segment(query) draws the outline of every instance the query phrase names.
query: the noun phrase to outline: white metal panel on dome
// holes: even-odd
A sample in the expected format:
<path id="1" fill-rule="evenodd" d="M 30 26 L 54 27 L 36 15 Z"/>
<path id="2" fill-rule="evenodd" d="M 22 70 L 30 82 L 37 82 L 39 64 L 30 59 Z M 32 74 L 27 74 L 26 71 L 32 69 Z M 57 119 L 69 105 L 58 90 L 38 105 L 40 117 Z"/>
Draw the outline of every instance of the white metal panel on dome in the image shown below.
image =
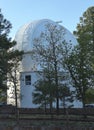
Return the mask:
<path id="1" fill-rule="evenodd" d="M 75 38 L 71 32 L 69 31 L 64 27 L 58 24 L 58 23 L 48 19 L 43 19 L 41 20 L 33 21 L 22 26 L 18 31 L 15 37 L 16 42 L 17 40 L 17 46 L 16 44 L 15 49 L 22 50 L 25 52 L 22 59 L 20 66 L 20 72 L 21 72 L 19 76 L 20 76 L 20 87 L 19 85 L 20 91 L 20 95 L 22 96 L 21 100 L 19 100 L 21 107 L 27 107 L 27 108 L 31 107 L 35 107 L 35 106 L 32 101 L 32 93 L 34 90 L 34 85 L 33 85 L 38 79 L 39 81 L 40 76 L 38 72 L 38 69 L 40 72 L 40 64 L 38 64 L 38 60 L 32 57 L 33 44 L 36 44 L 32 41 L 36 38 L 40 38 L 41 33 L 47 33 L 48 35 L 50 34 L 45 25 L 49 24 L 54 25 L 55 25 L 64 29 L 64 33 L 60 33 L 61 39 L 61 43 L 63 40 L 64 39 L 70 46 L 70 42 L 73 46 L 78 43 L 77 42 Z M 26 76 L 31 76 L 31 85 L 26 85 L 25 82 Z M 74 105 L 77 106 L 79 102 L 75 101 Z M 48 45 L 49 43 L 45 41 L 42 43 Z M 63 34 L 65 35 L 62 35 Z M 8 94 L 9 96 L 9 93 Z"/>
<path id="2" fill-rule="evenodd" d="M 26 25 L 22 26 L 16 34 L 15 39 L 16 42 L 17 40 L 17 43 L 15 47 L 15 49 L 22 50 L 22 44 L 23 40 L 21 39 L 23 39 L 23 35 L 25 30 L 28 26 L 30 24 L 24 24 Z"/>
<path id="3" fill-rule="evenodd" d="M 51 20 L 46 19 L 42 19 L 42 20 L 33 21 L 33 22 L 26 24 L 20 28 L 15 37 L 15 39 L 17 42 L 17 44 L 15 48 L 19 50 L 24 50 L 24 52 L 32 51 L 33 47 L 33 40 L 38 37 L 39 37 L 42 32 L 44 32 L 44 31 L 46 27 L 45 25 L 47 25 L 47 23 L 55 25 L 59 25 L 59 24 Z M 65 39 L 68 43 L 70 40 L 72 44 L 75 43 L 77 43 L 76 39 L 74 37 L 67 29 L 63 27 L 65 31 Z M 61 24 L 60 26 L 62 27 Z"/>
<path id="4" fill-rule="evenodd" d="M 26 52 L 31 51 L 33 47 L 33 39 L 40 35 L 40 34 L 43 30 L 45 27 L 44 25 L 48 22 L 50 21 L 51 22 L 50 20 L 43 19 L 45 20 L 40 20 L 34 21 L 30 23 L 26 24 L 20 28 L 15 37 L 15 41 L 17 41 L 17 44 L 15 48 L 19 50 L 24 50 Z"/>

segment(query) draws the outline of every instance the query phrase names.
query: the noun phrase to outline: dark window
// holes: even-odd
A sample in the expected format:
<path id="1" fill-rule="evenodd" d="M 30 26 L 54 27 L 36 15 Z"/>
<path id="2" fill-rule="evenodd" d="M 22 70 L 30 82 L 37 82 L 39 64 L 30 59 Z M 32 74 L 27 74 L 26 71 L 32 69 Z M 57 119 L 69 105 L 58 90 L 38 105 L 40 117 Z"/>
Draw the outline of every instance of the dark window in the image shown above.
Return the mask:
<path id="1" fill-rule="evenodd" d="M 26 75 L 25 78 L 25 84 L 27 85 L 31 85 L 31 75 Z"/>

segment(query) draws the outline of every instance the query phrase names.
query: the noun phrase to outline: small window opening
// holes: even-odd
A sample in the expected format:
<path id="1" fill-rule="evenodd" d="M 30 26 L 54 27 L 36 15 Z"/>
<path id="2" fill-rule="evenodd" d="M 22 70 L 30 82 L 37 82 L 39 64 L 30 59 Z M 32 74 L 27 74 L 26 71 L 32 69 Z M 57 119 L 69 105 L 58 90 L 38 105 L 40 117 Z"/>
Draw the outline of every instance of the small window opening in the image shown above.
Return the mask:
<path id="1" fill-rule="evenodd" d="M 27 85 L 31 85 L 31 75 L 26 75 L 25 78 L 25 84 Z"/>

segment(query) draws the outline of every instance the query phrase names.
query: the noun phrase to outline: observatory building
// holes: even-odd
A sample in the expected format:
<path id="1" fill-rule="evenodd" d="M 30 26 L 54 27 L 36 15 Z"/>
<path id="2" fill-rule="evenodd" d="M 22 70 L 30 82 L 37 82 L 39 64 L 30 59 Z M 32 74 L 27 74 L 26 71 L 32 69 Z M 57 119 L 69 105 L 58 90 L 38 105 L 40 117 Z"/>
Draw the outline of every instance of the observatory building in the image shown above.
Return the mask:
<path id="1" fill-rule="evenodd" d="M 19 82 L 20 97 L 18 102 L 19 106 L 19 107 L 30 108 L 34 108 L 38 107 L 37 105 L 33 104 L 32 99 L 32 92 L 34 91 L 34 87 L 33 85 L 40 77 L 39 73 L 37 73 L 39 70 L 40 69 L 37 60 L 36 60 L 32 57 L 32 53 L 34 45 L 34 40 L 35 38 L 39 38 L 41 33 L 45 31 L 45 27 L 48 23 L 50 25 L 62 26 L 57 22 L 55 22 L 51 20 L 47 19 L 41 19 L 43 20 L 39 20 L 28 23 L 24 25 L 20 28 L 16 34 L 15 39 L 17 43 L 17 46 L 16 44 L 15 49 L 17 49 L 21 51 L 23 50 L 24 52 L 23 58 L 20 65 Z M 63 26 L 63 28 L 65 32 L 64 38 L 67 42 L 71 41 L 72 44 L 76 44 L 77 42 L 73 35 L 65 28 Z M 8 92 L 8 101 L 7 99 L 8 104 L 13 103 L 13 99 L 10 98 L 11 89 L 9 89 Z M 78 107 L 81 106 L 81 103 L 77 101 L 74 102 L 74 107 Z"/>

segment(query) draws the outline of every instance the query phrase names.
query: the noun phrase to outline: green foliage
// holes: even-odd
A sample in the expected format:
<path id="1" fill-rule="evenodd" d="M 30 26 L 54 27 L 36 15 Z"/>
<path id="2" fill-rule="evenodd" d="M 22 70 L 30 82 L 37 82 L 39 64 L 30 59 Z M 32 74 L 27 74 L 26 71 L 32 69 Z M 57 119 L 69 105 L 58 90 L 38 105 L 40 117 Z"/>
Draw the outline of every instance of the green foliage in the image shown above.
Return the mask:
<path id="1" fill-rule="evenodd" d="M 4 18 L 4 17 L 1 12 L 0 10 L 0 88 L 5 89 L 6 87 L 7 72 L 8 70 L 8 52 L 9 48 L 13 46 L 15 44 L 13 43 L 12 43 L 10 38 L 8 38 L 8 35 L 12 26 L 11 26 L 10 22 L 5 19 Z"/>
<path id="2" fill-rule="evenodd" d="M 33 103 L 38 104 L 40 104 L 40 108 L 41 106 L 45 108 L 49 105 L 49 104 L 53 102 L 55 97 L 54 90 L 55 86 L 54 88 L 54 84 L 50 83 L 46 80 L 42 80 L 42 79 L 38 81 L 34 84 L 35 88 L 34 92 L 33 93 Z"/>
<path id="3" fill-rule="evenodd" d="M 94 89 L 90 88 L 86 91 L 86 99 L 85 103 L 88 104 L 94 103 Z"/>
<path id="4" fill-rule="evenodd" d="M 94 56 L 94 50 L 93 52 L 94 48 L 94 7 L 92 7 L 88 8 L 83 14 L 83 17 L 80 18 L 80 22 L 77 26 L 77 31 L 74 31 L 75 36 L 76 36 L 80 46 L 82 47 L 83 51 L 86 56 L 91 56 L 88 54 L 93 54 Z"/>
<path id="5" fill-rule="evenodd" d="M 0 12 L 0 92 L 1 90 L 3 94 L 4 92 L 6 96 L 7 91 L 6 93 L 7 89 L 7 79 L 10 73 L 11 74 L 13 73 L 13 69 L 15 65 L 17 67 L 19 64 L 19 62 L 21 59 L 23 52 L 20 52 L 16 50 L 13 50 L 13 46 L 14 47 L 16 43 L 15 41 L 11 41 L 11 37 L 10 39 L 9 36 L 8 37 L 11 27 L 12 29 L 12 26 L 10 22 L 4 18 L 4 17 L 1 12 L 1 9 Z M 4 97 L 4 94 L 3 95 Z"/>
<path id="6" fill-rule="evenodd" d="M 78 99 L 82 101 L 84 107 L 86 99 L 86 93 L 89 88 L 94 86 L 93 82 L 94 78 L 93 80 L 94 71 L 92 65 L 94 61 L 94 30 L 94 7 L 89 7 L 86 12 L 83 13 L 83 17 L 80 18 L 80 22 L 77 26 L 77 29 L 74 33 L 77 39 L 79 44 L 78 45 L 75 49 L 72 54 L 67 61 L 67 65 L 70 72 L 71 76 L 73 80 L 73 84 L 76 89 L 76 95 Z"/>
<path id="7" fill-rule="evenodd" d="M 64 108 L 65 108 L 73 106 L 72 104 L 73 100 L 73 99 L 72 95 L 73 97 L 73 92 L 71 91 L 70 90 L 68 86 L 66 85 L 68 84 L 64 84 L 60 86 L 59 89 L 59 97 L 62 102 L 63 109 Z M 70 104 L 70 105 L 69 106 L 69 104 Z"/>
<path id="8" fill-rule="evenodd" d="M 50 97 L 50 109 L 52 105 L 51 105 L 53 100 L 51 100 L 51 98 L 55 100 L 56 104 L 56 106 L 57 112 L 58 112 L 60 104 L 59 103 L 60 99 L 59 94 L 59 88 L 61 84 L 64 84 L 64 82 L 67 82 L 67 86 L 69 87 L 69 77 L 67 69 L 64 61 L 65 61 L 66 55 L 67 57 L 70 52 L 71 48 L 71 44 L 69 41 L 69 43 L 63 39 L 63 37 L 65 34 L 64 28 L 60 26 L 57 25 L 47 24 L 44 32 L 41 33 L 40 38 L 34 39 L 34 52 L 33 54 L 35 59 L 37 58 L 41 69 L 42 69 L 44 80 L 42 82 L 46 84 L 43 86 L 47 85 L 47 87 L 46 87 L 49 91 L 49 96 L 46 97 Z M 47 80 L 47 82 L 44 81 Z"/>

